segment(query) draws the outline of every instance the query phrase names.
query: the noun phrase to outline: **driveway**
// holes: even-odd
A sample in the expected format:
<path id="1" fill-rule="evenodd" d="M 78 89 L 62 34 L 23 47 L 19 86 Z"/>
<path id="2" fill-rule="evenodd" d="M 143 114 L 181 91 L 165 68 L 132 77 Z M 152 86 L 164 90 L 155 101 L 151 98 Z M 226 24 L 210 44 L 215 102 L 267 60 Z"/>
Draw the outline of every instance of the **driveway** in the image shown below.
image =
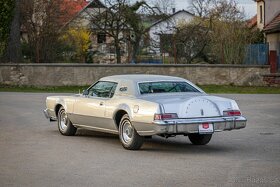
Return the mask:
<path id="1" fill-rule="evenodd" d="M 225 186 L 280 186 L 280 95 L 220 95 L 226 97 L 236 99 L 248 121 L 247 127 L 245 129 L 228 132 L 215 133 L 210 143 L 205 146 L 195 146 L 190 143 L 187 137 L 180 136 L 167 139 L 156 137 L 147 140 L 140 151 L 129 151 L 122 148 L 117 136 L 80 130 L 76 136 L 70 137 L 63 136 L 58 132 L 56 122 L 51 123 L 45 119 L 42 110 L 45 106 L 45 96 L 55 94 L 37 93 L 10 93 L 0 92 L 0 186 L 129 186 Z"/>

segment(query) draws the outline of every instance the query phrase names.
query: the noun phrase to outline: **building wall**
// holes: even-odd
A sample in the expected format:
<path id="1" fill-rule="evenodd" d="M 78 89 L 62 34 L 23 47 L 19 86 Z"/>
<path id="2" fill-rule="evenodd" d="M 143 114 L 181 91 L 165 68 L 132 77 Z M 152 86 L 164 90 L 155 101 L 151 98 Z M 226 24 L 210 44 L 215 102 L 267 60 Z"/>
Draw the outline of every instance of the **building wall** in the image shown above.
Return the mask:
<path id="1" fill-rule="evenodd" d="M 273 20 L 272 19 L 280 13 L 280 0 L 263 0 L 265 1 L 260 0 L 258 1 L 257 2 L 257 27 L 261 30 L 263 29 L 265 25 L 266 25 Z M 263 20 L 262 24 L 260 21 L 261 19 L 260 7 L 262 6 L 263 8 Z"/>
<path id="2" fill-rule="evenodd" d="M 274 50 L 278 51 L 279 54 L 280 48 L 280 33 L 270 33 L 272 34 L 267 34 L 266 37 L 266 39 L 269 44 L 269 50 Z"/>
<path id="3" fill-rule="evenodd" d="M 87 8 L 81 12 L 69 22 L 69 26 L 71 27 L 75 27 L 90 28 L 92 25 L 91 20 L 92 20 L 94 16 L 98 15 L 106 10 L 105 8 Z"/>
<path id="4" fill-rule="evenodd" d="M 102 30 L 98 31 L 98 28 L 93 26 L 92 23 L 92 19 L 97 15 L 107 10 L 104 8 L 87 8 L 81 12 L 68 24 L 68 28 L 72 28 L 75 29 L 81 28 L 86 29 L 91 31 L 91 45 L 92 49 L 91 49 L 94 53 L 93 59 L 93 63 L 97 63 L 110 64 L 116 63 L 117 60 L 115 52 L 115 47 L 113 42 L 113 38 L 108 35 L 106 37 L 106 42 L 104 43 L 98 43 L 97 40 L 97 35 L 99 32 L 103 32 Z M 124 63 L 128 62 L 128 43 L 122 42 L 120 44 L 122 50 L 121 51 L 122 55 L 121 58 L 121 62 Z M 120 38 L 121 38 L 127 34 L 125 31 L 124 32 L 120 32 Z"/>
<path id="5" fill-rule="evenodd" d="M 269 23 L 269 22 L 273 20 L 272 19 L 280 13 L 280 0 L 265 0 L 265 25 Z"/>
<path id="6" fill-rule="evenodd" d="M 269 66 L 256 66 L 234 65 L 171 65 L 173 64 L 165 65 L 157 65 L 151 64 L 147 65 L 141 64 L 132 65 L 126 64 L 113 65 L 83 64 L 0 64 L 0 84 L 17 85 L 50 86 L 81 85 L 89 85 L 96 81 L 100 78 L 105 76 L 121 74 L 159 74 L 183 77 L 191 81 L 196 84 L 205 85 L 213 84 L 216 85 L 243 85 L 262 86 L 266 84 L 263 81 L 263 75 L 269 73 Z"/>
<path id="7" fill-rule="evenodd" d="M 279 32 L 277 33 L 266 34 L 266 39 L 269 44 L 269 50 L 272 51 L 276 51 L 277 58 L 276 61 L 277 64 L 275 68 L 278 69 L 279 74 L 280 72 L 280 34 Z M 269 59 L 273 61 L 271 58 Z M 270 66 L 273 67 L 273 66 L 274 65 Z M 279 82 L 278 84 L 280 84 Z"/>
<path id="8" fill-rule="evenodd" d="M 259 1 L 257 4 L 257 28 L 261 30 L 264 28 L 264 23 L 265 19 L 264 16 L 265 6 L 263 1 Z M 263 13 L 261 17 L 261 8 L 262 6 L 262 9 Z M 262 23 L 261 21 L 262 19 Z"/>

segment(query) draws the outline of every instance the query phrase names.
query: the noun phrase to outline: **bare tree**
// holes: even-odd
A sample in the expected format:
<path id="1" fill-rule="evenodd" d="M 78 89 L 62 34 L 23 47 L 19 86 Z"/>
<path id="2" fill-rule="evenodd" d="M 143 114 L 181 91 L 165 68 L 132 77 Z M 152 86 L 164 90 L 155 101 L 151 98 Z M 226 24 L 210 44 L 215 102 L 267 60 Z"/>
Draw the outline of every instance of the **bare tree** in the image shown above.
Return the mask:
<path id="1" fill-rule="evenodd" d="M 92 25 L 91 26 L 92 29 L 105 34 L 113 39 L 114 46 L 117 59 L 117 63 L 121 63 L 121 43 L 123 43 L 125 39 L 125 35 L 127 30 L 128 30 L 128 26 L 125 22 L 125 11 L 124 7 L 126 7 L 127 1 L 125 0 L 105 0 L 105 4 L 107 8 L 101 8 L 103 7 L 97 8 L 93 13 L 92 10 L 87 12 L 90 17 Z"/>
<path id="2" fill-rule="evenodd" d="M 153 3 L 155 8 L 156 6 L 159 11 L 160 9 L 160 13 L 167 14 L 165 15 L 169 14 L 172 14 L 173 12 L 173 7 L 174 9 L 176 5 L 175 0 L 153 0 L 152 3 L 152 5 Z"/>
<path id="3" fill-rule="evenodd" d="M 127 5 L 126 11 L 125 14 L 125 18 L 126 22 L 131 30 L 130 39 L 130 41 L 132 45 L 132 50 L 131 61 L 134 62 L 136 61 L 136 57 L 139 52 L 140 47 L 140 43 L 143 38 L 144 35 L 147 31 L 147 26 L 146 28 L 145 23 L 143 20 L 142 16 L 150 16 L 160 15 L 163 19 L 164 15 L 161 12 L 158 7 L 152 7 L 145 1 L 141 1 L 131 5 Z"/>
<path id="4" fill-rule="evenodd" d="M 245 20 L 244 11 L 239 8 L 237 2 L 234 0 L 192 0 L 192 8 L 196 14 L 200 16 L 200 21 L 198 20 L 205 28 L 209 29 L 209 41 L 205 49 L 208 51 L 204 52 L 210 54 L 217 61 L 221 63 L 226 63 L 239 64 L 243 62 L 243 59 L 246 45 L 250 42 L 250 33 L 246 27 Z"/>
<path id="5" fill-rule="evenodd" d="M 122 43 L 129 43 L 131 47 L 131 61 L 134 62 L 136 61 L 136 56 L 138 53 L 141 40 L 143 35 L 146 31 L 146 28 L 142 19 L 141 15 L 147 15 L 150 13 L 154 13 L 159 12 L 157 8 L 156 10 L 144 1 L 138 1 L 132 4 L 129 3 L 129 0 L 105 0 L 106 9 L 100 9 L 94 12 L 87 12 L 91 16 L 92 28 L 98 31 L 102 32 L 107 35 L 113 39 L 115 49 L 117 58 L 117 63 L 121 63 L 121 51 Z"/>
<path id="6" fill-rule="evenodd" d="M 191 0 L 191 4 L 188 9 L 198 16 L 202 18 L 212 19 L 229 20 L 237 20 L 244 19 L 244 11 L 243 11 L 239 8 L 237 3 L 236 0 Z"/>
<path id="7" fill-rule="evenodd" d="M 211 7 L 213 0 L 191 0 L 191 6 L 189 8 L 190 11 L 192 12 L 196 15 L 200 17 L 204 17 L 208 16 L 210 7 Z"/>
<path id="8" fill-rule="evenodd" d="M 0 21 L 1 19 L 0 26 L 0 58 L 2 58 L 5 50 L 7 46 L 7 40 L 9 36 L 11 21 L 12 23 L 14 8 L 15 4 L 14 0 L 8 0 L 4 1 L 0 1 Z"/>
<path id="9" fill-rule="evenodd" d="M 59 39 L 61 34 L 60 29 L 65 22 L 70 19 L 73 15 L 71 13 L 72 9 L 68 8 L 73 6 L 72 1 L 62 0 L 49 1 L 41 0 L 21 0 L 22 18 L 22 26 L 25 31 L 26 37 L 24 37 L 25 41 L 28 45 L 31 55 L 32 61 L 37 63 L 44 62 L 51 62 L 56 61 L 58 57 L 60 41 Z M 79 3 L 79 1 L 76 2 Z"/>
<path id="10" fill-rule="evenodd" d="M 198 57 L 202 57 L 204 56 L 203 51 L 209 41 L 209 37 L 208 35 L 209 29 L 204 27 L 201 23 L 198 23 L 194 21 L 192 23 L 180 26 L 181 27 L 176 27 L 176 32 L 174 36 L 173 37 L 173 49 L 174 47 L 173 52 L 176 54 L 173 54 L 174 57 L 179 59 L 181 62 L 190 63 L 195 59 Z M 177 59 L 174 60 L 177 61 Z"/>
<path id="11" fill-rule="evenodd" d="M 13 13 L 13 18 L 10 27 L 10 31 L 8 39 L 7 47 L 5 51 L 4 57 L 4 61 L 10 62 L 17 63 L 21 62 L 22 55 L 21 51 L 20 34 L 20 25 L 21 27 L 20 19 L 21 15 L 20 11 L 20 7 L 21 1 L 19 0 L 15 0 L 15 5 Z"/>

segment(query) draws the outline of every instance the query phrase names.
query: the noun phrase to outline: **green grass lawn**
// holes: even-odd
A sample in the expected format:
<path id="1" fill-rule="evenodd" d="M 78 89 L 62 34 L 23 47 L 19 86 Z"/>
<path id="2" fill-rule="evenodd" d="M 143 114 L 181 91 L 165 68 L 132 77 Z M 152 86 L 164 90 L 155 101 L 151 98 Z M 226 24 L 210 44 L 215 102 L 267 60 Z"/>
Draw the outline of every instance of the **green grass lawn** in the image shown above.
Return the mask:
<path id="1" fill-rule="evenodd" d="M 225 85 L 221 86 L 215 85 L 205 85 L 203 86 L 198 86 L 201 88 L 206 92 L 209 93 L 230 93 L 249 94 L 280 94 L 280 87 L 265 87 L 247 86 L 229 86 Z"/>
<path id="2" fill-rule="evenodd" d="M 231 93 L 250 94 L 280 94 L 280 87 L 267 87 L 235 86 L 228 86 L 208 85 L 200 85 L 199 87 L 203 89 L 205 92 L 210 93 Z M 61 93 L 78 93 L 87 88 L 89 86 L 72 86 L 44 87 L 24 86 L 16 86 L 0 85 L 0 92 L 34 92 Z"/>
<path id="3" fill-rule="evenodd" d="M 85 89 L 89 87 L 90 86 L 58 86 L 54 87 L 52 86 L 44 87 L 26 86 L 16 86 L 0 85 L 0 92 L 29 92 L 40 93 L 44 92 L 49 93 L 79 93 L 79 91 L 81 92 Z"/>

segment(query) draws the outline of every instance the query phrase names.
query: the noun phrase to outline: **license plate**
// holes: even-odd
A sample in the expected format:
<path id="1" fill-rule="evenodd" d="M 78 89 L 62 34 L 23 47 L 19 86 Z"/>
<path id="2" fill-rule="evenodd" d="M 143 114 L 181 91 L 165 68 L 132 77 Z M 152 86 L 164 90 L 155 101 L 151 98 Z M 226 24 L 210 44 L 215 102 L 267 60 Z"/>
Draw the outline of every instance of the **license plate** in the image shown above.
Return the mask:
<path id="1" fill-rule="evenodd" d="M 213 124 L 211 123 L 203 123 L 199 125 L 199 134 L 211 134 L 215 131 L 213 129 Z"/>

